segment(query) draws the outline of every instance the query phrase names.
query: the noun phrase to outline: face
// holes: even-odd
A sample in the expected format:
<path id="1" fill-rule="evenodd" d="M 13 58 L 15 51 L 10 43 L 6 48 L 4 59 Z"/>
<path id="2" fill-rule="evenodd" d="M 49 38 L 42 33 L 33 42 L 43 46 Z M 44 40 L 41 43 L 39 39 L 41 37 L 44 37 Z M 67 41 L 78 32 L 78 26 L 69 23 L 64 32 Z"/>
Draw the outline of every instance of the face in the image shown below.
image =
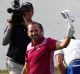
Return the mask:
<path id="1" fill-rule="evenodd" d="M 42 31 L 41 30 L 37 24 L 29 24 L 28 27 L 28 36 L 34 41 L 38 41 L 42 35 Z"/>
<path id="2" fill-rule="evenodd" d="M 30 20 L 31 20 L 31 19 L 33 15 L 33 11 L 26 11 L 25 13 L 24 11 L 23 17 L 25 21 Z"/>

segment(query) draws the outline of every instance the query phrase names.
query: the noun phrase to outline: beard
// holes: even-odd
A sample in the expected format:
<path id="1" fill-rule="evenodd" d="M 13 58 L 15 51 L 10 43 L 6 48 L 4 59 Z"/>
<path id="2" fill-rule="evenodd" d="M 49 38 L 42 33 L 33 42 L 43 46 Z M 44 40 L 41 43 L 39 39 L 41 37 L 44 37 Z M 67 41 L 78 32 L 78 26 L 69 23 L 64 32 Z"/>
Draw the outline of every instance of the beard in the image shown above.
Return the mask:
<path id="1" fill-rule="evenodd" d="M 37 35 L 32 35 L 31 38 L 32 40 L 37 41 L 40 39 L 40 35 L 39 35 L 35 34 Z"/>

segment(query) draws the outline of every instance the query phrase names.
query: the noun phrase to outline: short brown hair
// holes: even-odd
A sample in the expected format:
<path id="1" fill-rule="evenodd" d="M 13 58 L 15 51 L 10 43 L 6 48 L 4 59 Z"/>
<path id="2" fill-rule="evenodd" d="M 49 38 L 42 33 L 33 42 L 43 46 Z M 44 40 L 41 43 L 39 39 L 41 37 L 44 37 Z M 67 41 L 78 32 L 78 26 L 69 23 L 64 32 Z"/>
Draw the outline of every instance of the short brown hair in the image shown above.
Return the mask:
<path id="1" fill-rule="evenodd" d="M 34 21 L 35 22 L 30 23 L 33 24 L 37 24 L 42 31 L 43 33 L 44 31 L 42 24 L 39 23 Z"/>

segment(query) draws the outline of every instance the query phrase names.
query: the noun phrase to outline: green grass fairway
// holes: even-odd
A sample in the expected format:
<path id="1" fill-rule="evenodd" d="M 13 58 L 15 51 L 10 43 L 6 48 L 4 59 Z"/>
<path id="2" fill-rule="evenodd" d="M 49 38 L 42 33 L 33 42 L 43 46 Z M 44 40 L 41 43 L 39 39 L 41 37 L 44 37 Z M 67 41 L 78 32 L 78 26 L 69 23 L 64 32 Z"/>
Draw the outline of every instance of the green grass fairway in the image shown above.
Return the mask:
<path id="1" fill-rule="evenodd" d="M 0 74 L 9 74 L 7 70 L 0 70 Z"/>

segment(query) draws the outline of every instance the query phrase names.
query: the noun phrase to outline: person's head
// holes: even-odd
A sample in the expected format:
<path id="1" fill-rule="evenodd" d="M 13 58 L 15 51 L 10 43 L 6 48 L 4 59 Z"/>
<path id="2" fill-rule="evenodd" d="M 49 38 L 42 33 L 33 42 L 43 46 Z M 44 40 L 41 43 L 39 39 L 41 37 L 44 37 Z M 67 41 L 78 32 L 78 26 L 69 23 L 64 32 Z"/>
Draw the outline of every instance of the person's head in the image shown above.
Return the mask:
<path id="1" fill-rule="evenodd" d="M 28 25 L 28 36 L 34 41 L 38 41 L 43 34 L 43 28 L 41 24 L 37 22 L 34 22 Z"/>
<path id="2" fill-rule="evenodd" d="M 21 14 L 24 16 L 22 17 L 26 19 L 24 20 L 28 20 L 32 18 L 34 11 L 34 9 L 32 3 L 28 2 L 24 2 L 26 3 L 22 3 L 21 8 Z"/>

